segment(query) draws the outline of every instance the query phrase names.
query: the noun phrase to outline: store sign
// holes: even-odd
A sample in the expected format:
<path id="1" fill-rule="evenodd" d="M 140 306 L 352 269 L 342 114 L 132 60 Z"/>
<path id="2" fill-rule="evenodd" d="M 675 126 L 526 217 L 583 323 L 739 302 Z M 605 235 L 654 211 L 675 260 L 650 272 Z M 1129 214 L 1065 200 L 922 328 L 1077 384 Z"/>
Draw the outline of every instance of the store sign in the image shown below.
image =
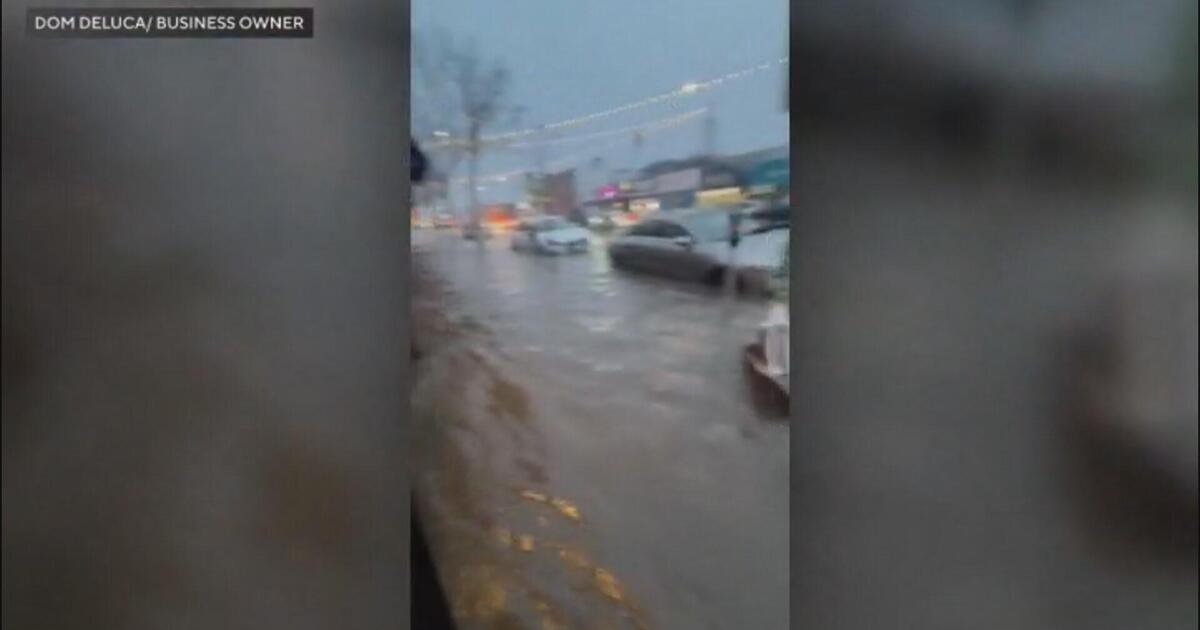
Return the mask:
<path id="1" fill-rule="evenodd" d="M 731 187 L 705 190 L 696 194 L 696 205 L 703 206 L 720 206 L 736 204 L 744 200 L 741 188 L 735 186 Z"/>
<path id="2" fill-rule="evenodd" d="M 651 199 L 641 199 L 631 201 L 629 205 L 631 211 L 637 214 L 644 214 L 661 209 L 661 202 L 657 199 L 649 198 Z"/>

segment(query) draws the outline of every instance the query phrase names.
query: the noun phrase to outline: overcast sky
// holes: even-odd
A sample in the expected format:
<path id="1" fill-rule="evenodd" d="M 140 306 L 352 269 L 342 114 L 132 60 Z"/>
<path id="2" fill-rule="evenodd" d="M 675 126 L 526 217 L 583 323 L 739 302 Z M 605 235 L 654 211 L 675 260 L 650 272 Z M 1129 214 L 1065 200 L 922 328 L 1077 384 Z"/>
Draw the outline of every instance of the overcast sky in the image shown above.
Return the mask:
<path id="1" fill-rule="evenodd" d="M 686 82 L 704 80 L 766 61 L 774 61 L 787 54 L 788 0 L 489 0 L 412 0 L 413 33 L 440 26 L 460 38 L 474 39 L 485 57 L 501 59 L 512 72 L 511 102 L 527 109 L 519 127 L 535 126 L 614 107 L 676 88 Z M 777 65 L 694 96 L 617 115 L 565 131 L 566 136 L 623 128 L 709 105 L 717 115 L 716 152 L 732 153 L 785 144 L 788 140 L 788 118 L 781 108 L 786 69 Z M 547 161 L 576 159 L 582 169 L 593 155 L 603 157 L 608 168 L 636 168 L 656 160 L 691 156 L 702 147 L 702 122 L 698 119 L 648 136 L 639 152 L 628 137 L 554 146 L 546 150 Z M 483 175 L 532 166 L 532 152 L 509 152 L 489 155 L 479 169 Z M 480 194 L 484 201 L 517 201 L 518 188 L 492 184 Z"/>

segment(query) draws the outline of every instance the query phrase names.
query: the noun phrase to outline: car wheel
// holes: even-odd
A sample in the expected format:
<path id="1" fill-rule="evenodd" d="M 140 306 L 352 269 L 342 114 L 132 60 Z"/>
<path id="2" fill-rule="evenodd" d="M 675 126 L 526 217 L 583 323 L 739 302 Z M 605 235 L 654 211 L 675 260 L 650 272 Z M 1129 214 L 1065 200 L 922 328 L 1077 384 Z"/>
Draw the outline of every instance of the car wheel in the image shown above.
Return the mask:
<path id="1" fill-rule="evenodd" d="M 719 266 L 708 271 L 704 277 L 703 282 L 706 284 L 713 286 L 722 286 L 725 279 L 725 268 Z"/>

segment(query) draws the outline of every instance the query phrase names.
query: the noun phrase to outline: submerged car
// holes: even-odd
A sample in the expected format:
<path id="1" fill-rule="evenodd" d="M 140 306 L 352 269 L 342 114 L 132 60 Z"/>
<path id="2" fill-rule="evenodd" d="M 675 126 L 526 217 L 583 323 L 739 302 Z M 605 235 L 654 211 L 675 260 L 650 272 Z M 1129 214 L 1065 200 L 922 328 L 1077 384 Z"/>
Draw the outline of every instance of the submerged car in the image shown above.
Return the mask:
<path id="1" fill-rule="evenodd" d="M 620 268 L 670 277 L 683 280 L 719 284 L 726 280 L 726 273 L 733 273 L 740 290 L 752 293 L 766 293 L 772 273 L 783 264 L 791 232 L 785 228 L 765 230 L 737 237 L 728 210 L 692 210 L 666 211 L 649 217 L 611 240 L 608 249 L 613 265 Z"/>
<path id="2" fill-rule="evenodd" d="M 745 347 L 744 356 L 747 366 L 763 381 L 772 385 L 786 397 L 790 395 L 790 357 L 789 353 L 790 343 L 789 280 L 788 255 L 785 248 L 782 264 L 772 271 L 767 280 L 767 292 L 770 298 L 765 319 L 760 325 L 752 342 Z"/>
<path id="3" fill-rule="evenodd" d="M 564 254 L 586 252 L 589 245 L 589 232 L 561 217 L 547 216 L 523 220 L 517 227 L 511 238 L 510 245 L 514 251 L 527 251 L 544 254 Z"/>

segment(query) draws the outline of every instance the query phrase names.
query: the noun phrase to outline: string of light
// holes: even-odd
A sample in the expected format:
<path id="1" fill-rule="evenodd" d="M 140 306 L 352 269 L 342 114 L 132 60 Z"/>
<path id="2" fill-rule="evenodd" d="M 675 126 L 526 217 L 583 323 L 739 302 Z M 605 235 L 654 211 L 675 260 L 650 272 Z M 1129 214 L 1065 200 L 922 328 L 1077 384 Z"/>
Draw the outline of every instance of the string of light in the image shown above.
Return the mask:
<path id="1" fill-rule="evenodd" d="M 695 120 L 708 111 L 708 108 L 701 108 L 670 117 L 627 128 L 612 130 L 568 138 L 557 139 L 573 141 L 583 139 L 592 139 L 603 136 L 615 136 L 635 130 L 640 131 L 647 136 L 676 127 L 691 120 Z M 548 161 L 547 166 L 552 169 L 577 164 L 583 159 L 592 157 L 598 152 L 623 140 L 621 137 L 593 147 L 588 152 L 573 154 Z M 477 184 L 493 182 L 500 182 L 529 173 L 537 172 L 537 169 L 525 168 L 505 172 L 476 176 Z M 466 184 L 469 178 L 465 176 L 451 178 L 450 182 L 461 185 Z"/>
<path id="2" fill-rule="evenodd" d="M 523 148 L 547 145 L 565 144 L 636 132 L 649 133 L 664 128 L 675 126 L 696 118 L 708 112 L 710 110 L 706 107 L 696 109 L 676 115 L 660 119 L 639 125 L 632 125 L 621 128 L 565 137 L 529 142 L 524 142 L 508 144 L 504 148 Z"/>
<path id="3" fill-rule="evenodd" d="M 703 81 L 687 82 L 675 89 L 618 106 L 540 126 L 479 137 L 479 142 L 485 144 L 510 143 L 511 141 L 539 134 L 578 126 L 619 114 L 675 99 L 687 98 L 736 80 L 779 66 L 787 64 L 789 59 L 786 55 L 775 60 L 756 64 Z M 427 144 L 429 149 L 434 150 L 442 148 L 467 146 L 469 141 L 462 138 L 447 138 Z"/>

